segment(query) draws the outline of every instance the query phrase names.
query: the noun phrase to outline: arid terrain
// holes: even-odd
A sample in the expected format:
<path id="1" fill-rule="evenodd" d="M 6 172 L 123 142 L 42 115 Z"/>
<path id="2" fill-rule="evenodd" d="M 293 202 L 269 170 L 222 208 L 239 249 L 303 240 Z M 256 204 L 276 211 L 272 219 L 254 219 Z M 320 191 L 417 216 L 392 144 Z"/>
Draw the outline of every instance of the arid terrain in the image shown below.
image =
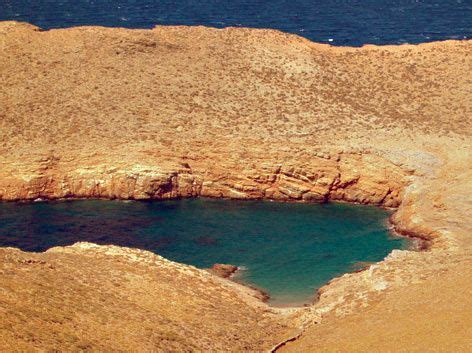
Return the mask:
<path id="1" fill-rule="evenodd" d="M 467 40 L 396 46 L 332 47 L 276 31 L 238 28 L 214 29 L 203 27 L 157 27 L 151 30 L 87 27 L 43 31 L 26 23 L 0 22 L 0 201 L 66 198 L 160 199 L 198 196 L 314 202 L 338 201 L 363 203 L 396 208 L 391 222 L 397 232 L 421 238 L 427 251 L 395 251 L 383 261 L 363 271 L 336 278 L 320 290 L 319 299 L 307 308 L 274 309 L 257 300 L 252 291 L 209 273 L 138 250 L 82 244 L 35 254 L 0 248 L 0 350 L 206 350 L 381 351 L 472 351 L 472 299 L 472 127 L 472 42 Z"/>

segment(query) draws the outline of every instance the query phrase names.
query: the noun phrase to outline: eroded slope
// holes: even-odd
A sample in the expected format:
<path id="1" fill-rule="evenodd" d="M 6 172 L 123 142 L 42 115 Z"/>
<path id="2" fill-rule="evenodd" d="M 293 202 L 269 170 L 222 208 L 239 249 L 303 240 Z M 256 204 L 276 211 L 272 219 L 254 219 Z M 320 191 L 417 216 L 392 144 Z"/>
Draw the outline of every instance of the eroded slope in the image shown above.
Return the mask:
<path id="1" fill-rule="evenodd" d="M 262 303 L 258 304 L 250 290 L 245 291 L 235 290 L 235 285 L 221 280 L 205 271 L 171 262 L 148 252 L 110 246 L 96 246 L 86 243 L 79 243 L 71 247 L 51 249 L 43 254 L 34 254 L 8 249 L 0 249 L 0 314 L 0 349 L 5 350 L 16 349 L 21 351 L 34 349 L 61 350 L 151 351 L 160 350 L 170 351 L 221 350 L 253 350 L 268 347 L 290 331 L 289 327 L 280 323 L 280 318 Z"/>

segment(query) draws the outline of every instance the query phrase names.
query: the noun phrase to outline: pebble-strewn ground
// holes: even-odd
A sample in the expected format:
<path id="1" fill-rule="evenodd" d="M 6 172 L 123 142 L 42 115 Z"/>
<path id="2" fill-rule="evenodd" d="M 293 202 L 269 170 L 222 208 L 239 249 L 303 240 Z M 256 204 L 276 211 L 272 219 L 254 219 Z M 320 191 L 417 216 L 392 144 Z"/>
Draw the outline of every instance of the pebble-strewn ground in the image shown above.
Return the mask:
<path id="1" fill-rule="evenodd" d="M 133 266 L 122 264 L 95 248 L 81 247 L 34 255 L 2 250 L 0 293 L 0 345 L 57 349 L 65 343 L 47 329 L 49 304 L 66 322 L 55 327 L 72 336 L 65 347 L 80 348 L 79 342 L 87 342 L 86 348 L 137 349 L 193 347 L 203 349 L 225 347 L 231 334 L 234 350 L 264 349 L 296 334 L 300 335 L 283 349 L 324 347 L 328 350 L 389 350 L 428 347 L 444 351 L 454 342 L 454 351 L 470 348 L 469 334 L 470 318 L 471 299 L 463 294 L 471 291 L 472 177 L 472 65 L 470 41 L 450 41 L 416 45 L 352 48 L 334 48 L 271 30 L 229 29 L 219 30 L 200 27 L 161 27 L 151 30 L 88 28 L 42 31 L 27 24 L 0 22 L 0 199 L 9 200 L 64 197 L 145 198 L 159 199 L 183 196 L 202 196 L 309 201 L 339 200 L 399 207 L 392 220 L 397 230 L 427 239 L 431 245 L 429 253 L 398 252 L 366 271 L 341 277 L 322 289 L 319 302 L 288 317 L 288 312 L 268 312 L 251 300 L 234 302 L 218 294 L 219 290 L 241 296 L 238 287 L 226 288 L 221 278 L 208 293 L 199 289 L 202 273 L 188 270 L 185 281 L 173 282 L 173 264 L 161 271 L 166 281 L 156 281 Z M 109 341 L 115 326 L 104 325 L 102 329 L 84 329 L 102 316 L 113 316 L 113 325 L 121 326 L 120 342 Z M 138 276 L 133 287 L 111 286 L 112 277 L 103 275 L 102 263 L 121 277 Z M 149 298 L 149 308 L 140 305 L 139 287 L 159 288 L 160 298 Z M 46 263 L 56 255 L 64 263 L 54 275 L 34 263 Z M 100 306 L 88 293 L 99 293 L 104 285 L 109 296 Z M 69 287 L 68 305 L 58 306 L 57 294 Z M 35 258 L 32 265 L 13 266 L 12 258 Z M 142 322 L 149 322 L 146 331 L 126 335 Z M 347 331 L 344 344 L 334 339 L 344 327 Z M 129 301 L 108 302 L 114 296 L 135 298 Z M 96 308 L 86 315 L 76 314 L 81 307 Z M 149 319 L 157 312 L 162 318 L 156 325 Z M 364 331 L 373 332 L 378 339 L 370 340 Z M 87 282 L 74 281 L 87 272 Z M 186 317 L 167 313 L 185 311 Z M 169 310 L 173 297 L 178 308 Z M 412 317 L 418 328 L 413 337 Z M 185 300 L 190 292 L 193 305 Z M 390 343 L 392 331 L 398 339 Z M 454 336 L 443 335 L 454 329 Z M 22 310 L 7 309 L 21 305 Z"/>

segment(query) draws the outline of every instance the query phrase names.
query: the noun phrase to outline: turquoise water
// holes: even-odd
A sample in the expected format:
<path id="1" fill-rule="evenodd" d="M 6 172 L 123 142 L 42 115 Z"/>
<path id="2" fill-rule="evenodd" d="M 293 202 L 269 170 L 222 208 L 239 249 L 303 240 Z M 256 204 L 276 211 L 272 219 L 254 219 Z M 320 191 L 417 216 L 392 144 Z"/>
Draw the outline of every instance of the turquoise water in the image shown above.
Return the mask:
<path id="1" fill-rule="evenodd" d="M 386 221 L 389 213 L 376 207 L 339 204 L 311 204 L 279 203 L 260 201 L 238 201 L 203 199 L 188 199 L 184 200 L 143 202 L 101 201 L 70 201 L 21 204 L 13 203 L 0 203 L 0 246 L 13 246 L 29 251 L 43 251 L 53 246 L 73 244 L 78 241 L 87 241 L 102 244 L 112 244 L 149 250 L 172 260 L 207 269 L 216 263 L 228 263 L 242 267 L 237 279 L 267 291 L 271 297 L 270 302 L 275 305 L 309 303 L 313 298 L 316 290 L 334 277 L 357 269 L 367 262 L 374 262 L 382 259 L 393 249 L 408 246 L 406 239 L 392 236 L 388 231 Z"/>

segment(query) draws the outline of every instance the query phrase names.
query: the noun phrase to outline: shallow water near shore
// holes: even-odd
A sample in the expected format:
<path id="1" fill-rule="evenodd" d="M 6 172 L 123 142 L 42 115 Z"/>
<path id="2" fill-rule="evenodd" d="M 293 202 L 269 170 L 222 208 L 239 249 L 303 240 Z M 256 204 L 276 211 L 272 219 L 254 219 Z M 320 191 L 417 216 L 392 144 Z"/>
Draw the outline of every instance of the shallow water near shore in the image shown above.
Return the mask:
<path id="1" fill-rule="evenodd" d="M 84 200 L 20 204 L 16 203 L 0 203 L 0 246 L 17 247 L 26 251 L 44 251 L 53 246 L 65 246 L 80 241 L 131 247 L 152 251 L 171 260 L 204 268 L 220 263 L 236 265 L 241 268 L 235 279 L 268 292 L 271 297 L 269 303 L 273 305 L 284 305 L 309 303 L 313 300 L 316 290 L 336 276 L 362 268 L 368 263 L 382 260 L 392 249 L 409 247 L 409 241 L 405 238 L 393 236 L 388 230 L 387 218 L 390 213 L 377 207 L 342 204 L 322 204 L 279 203 L 264 201 L 245 201 L 202 199 L 186 199 L 169 201 L 135 202 Z"/>

